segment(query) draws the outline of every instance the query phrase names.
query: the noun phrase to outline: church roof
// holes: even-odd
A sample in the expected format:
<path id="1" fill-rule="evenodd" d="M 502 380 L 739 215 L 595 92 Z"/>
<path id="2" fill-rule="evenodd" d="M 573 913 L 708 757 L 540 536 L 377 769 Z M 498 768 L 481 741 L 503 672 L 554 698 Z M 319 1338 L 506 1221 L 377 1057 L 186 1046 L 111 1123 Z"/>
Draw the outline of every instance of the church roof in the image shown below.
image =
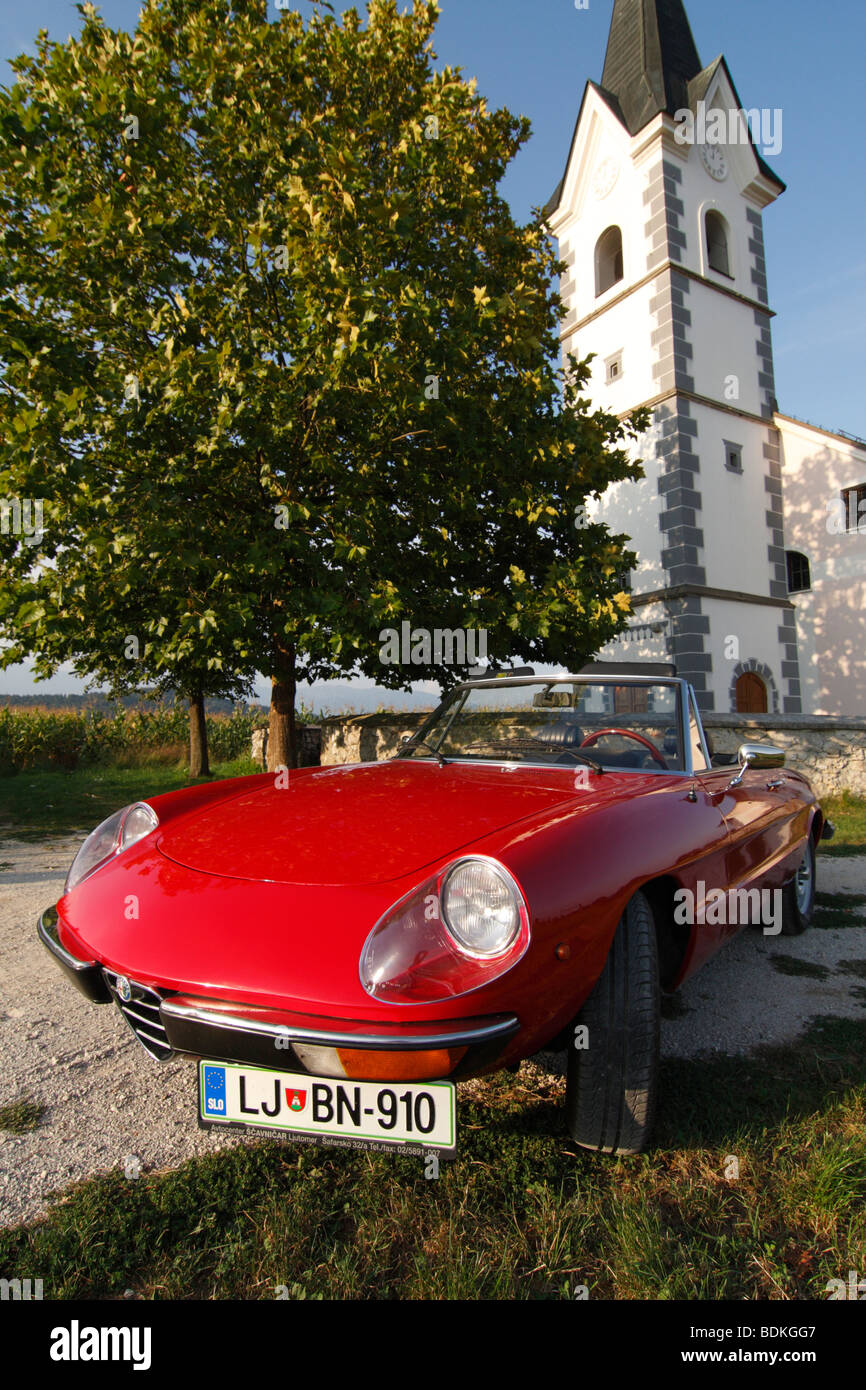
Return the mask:
<path id="1" fill-rule="evenodd" d="M 625 124 L 624 116 L 617 99 L 609 93 L 604 91 L 598 84 L 592 81 L 587 81 L 584 96 L 575 124 L 565 172 L 549 200 L 542 209 L 542 216 L 546 219 L 556 210 L 560 203 L 569 166 L 582 114 L 587 92 L 592 89 L 608 104 L 613 112 L 620 121 Z"/>
<path id="2" fill-rule="evenodd" d="M 672 116 L 688 105 L 688 83 L 701 73 L 702 66 L 682 0 L 615 0 L 601 85 L 604 90 L 616 99 L 623 112 L 625 125 L 632 136 L 662 111 Z"/>
<path id="3" fill-rule="evenodd" d="M 683 0 L 615 0 L 601 84 L 588 82 L 574 131 L 566 174 L 588 90 L 592 87 L 633 136 L 663 111 L 673 118 L 683 109 L 696 110 L 698 101 L 703 99 L 718 68 L 723 66 L 738 105 L 742 106 L 726 62 L 722 55 L 703 68 L 692 34 Z M 785 186 L 759 153 L 750 134 L 750 142 L 761 173 L 784 191 Z M 565 174 L 541 212 L 547 219 L 560 205 L 565 179 Z"/>
<path id="4" fill-rule="evenodd" d="M 723 69 L 734 96 L 737 107 L 742 110 L 742 103 L 726 60 L 721 54 L 689 82 L 687 105 L 692 111 L 696 111 L 698 102 L 704 100 L 714 77 L 719 69 Z M 749 131 L 749 140 L 756 160 L 762 175 L 772 181 L 784 192 L 787 186 L 775 173 L 756 148 L 753 136 Z"/>

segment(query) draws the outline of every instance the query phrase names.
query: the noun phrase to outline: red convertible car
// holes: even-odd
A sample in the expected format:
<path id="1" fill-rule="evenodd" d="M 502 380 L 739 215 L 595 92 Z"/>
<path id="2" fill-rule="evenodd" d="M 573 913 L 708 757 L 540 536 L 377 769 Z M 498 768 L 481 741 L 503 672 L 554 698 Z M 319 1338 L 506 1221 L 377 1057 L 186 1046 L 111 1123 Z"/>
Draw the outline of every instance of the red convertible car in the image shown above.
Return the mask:
<path id="1" fill-rule="evenodd" d="M 816 842 L 833 833 L 807 783 L 774 747 L 745 744 L 735 765 L 714 766 L 691 686 L 675 678 L 507 675 L 466 681 L 455 688 L 390 761 L 258 775 L 193 787 L 119 810 L 87 837 L 71 868 L 62 899 L 41 916 L 38 931 L 45 946 L 89 1000 L 116 1003 L 141 1044 L 157 1060 L 179 1053 L 198 1057 L 198 1120 L 204 1124 L 259 1126 L 300 1140 L 454 1154 L 457 1134 L 457 1080 L 513 1066 L 544 1048 L 568 1048 L 567 1125 L 578 1145 L 609 1153 L 636 1153 L 651 1137 L 657 1081 L 660 991 L 673 991 L 748 921 L 767 932 L 798 933 L 808 924 L 814 900 Z"/>

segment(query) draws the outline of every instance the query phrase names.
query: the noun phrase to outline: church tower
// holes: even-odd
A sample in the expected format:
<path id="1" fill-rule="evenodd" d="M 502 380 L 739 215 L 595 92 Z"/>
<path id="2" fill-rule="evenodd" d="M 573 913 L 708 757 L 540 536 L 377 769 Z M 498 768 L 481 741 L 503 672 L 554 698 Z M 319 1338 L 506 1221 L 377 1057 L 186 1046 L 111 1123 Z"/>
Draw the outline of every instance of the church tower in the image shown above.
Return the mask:
<path id="1" fill-rule="evenodd" d="M 623 417 L 639 406 L 651 407 L 653 424 L 634 452 L 644 462 L 645 480 L 615 484 L 596 505 L 593 514 L 631 537 L 640 562 L 631 579 L 634 614 L 630 632 L 600 653 L 600 660 L 673 664 L 694 686 L 704 711 L 801 712 L 795 612 L 788 595 L 771 330 L 762 226 L 762 212 L 785 188 L 756 149 L 749 127 L 762 113 L 744 113 L 724 57 L 702 67 L 682 0 L 615 0 L 601 84 L 587 83 L 563 179 L 544 212 L 568 269 L 560 289 L 568 314 L 562 325 L 563 353 L 594 357 L 590 392 L 594 405 Z"/>

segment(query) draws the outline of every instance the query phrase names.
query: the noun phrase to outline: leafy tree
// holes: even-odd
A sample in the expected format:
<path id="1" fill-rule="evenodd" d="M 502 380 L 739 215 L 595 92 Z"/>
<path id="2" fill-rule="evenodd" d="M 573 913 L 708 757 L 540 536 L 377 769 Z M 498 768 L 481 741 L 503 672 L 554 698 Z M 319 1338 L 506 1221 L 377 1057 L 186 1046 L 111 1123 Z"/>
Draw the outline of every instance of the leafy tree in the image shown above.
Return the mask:
<path id="1" fill-rule="evenodd" d="M 588 368 L 572 360 L 566 377 L 555 366 L 562 307 L 552 284 L 560 267 L 539 219 L 519 227 L 496 189 L 529 132 L 528 121 L 489 107 L 457 70 L 434 71 L 430 42 L 438 10 L 424 0 L 402 15 L 392 0 L 372 0 L 364 27 L 355 11 L 267 19 L 264 0 L 148 0 L 133 36 L 109 30 L 88 5 L 80 38 L 58 46 L 41 35 L 37 56 L 16 61 L 17 83 L 0 100 L 0 220 L 6 256 L 0 286 L 4 466 L 10 493 L 48 498 L 50 521 L 38 560 L 23 542 L 8 547 L 9 586 L 0 604 L 1 631 L 49 665 L 71 653 L 91 670 L 117 664 L 117 638 L 129 622 L 155 639 L 149 656 L 161 670 L 247 679 L 257 669 L 271 678 L 270 764 L 295 763 L 295 684 L 360 669 L 389 686 L 454 675 L 433 661 L 408 668 L 381 664 L 381 630 L 407 620 L 416 628 L 485 628 L 491 655 L 577 663 L 621 630 L 630 607 L 619 578 L 634 558 L 604 526 L 584 523 L 586 499 L 639 472 L 625 448 L 646 418 L 624 423 L 591 409 L 583 394 Z"/>

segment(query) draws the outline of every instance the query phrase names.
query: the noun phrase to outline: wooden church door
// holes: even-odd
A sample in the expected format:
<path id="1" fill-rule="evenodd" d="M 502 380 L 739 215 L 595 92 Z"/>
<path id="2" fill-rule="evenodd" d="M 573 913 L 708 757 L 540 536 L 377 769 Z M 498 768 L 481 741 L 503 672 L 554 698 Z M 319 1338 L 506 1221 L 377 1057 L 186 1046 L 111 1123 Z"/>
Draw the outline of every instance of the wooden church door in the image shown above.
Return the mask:
<path id="1" fill-rule="evenodd" d="M 738 678 L 736 685 L 736 706 L 737 712 L 742 713 L 763 714 L 768 712 L 767 689 L 761 678 L 753 672 L 746 672 Z"/>

